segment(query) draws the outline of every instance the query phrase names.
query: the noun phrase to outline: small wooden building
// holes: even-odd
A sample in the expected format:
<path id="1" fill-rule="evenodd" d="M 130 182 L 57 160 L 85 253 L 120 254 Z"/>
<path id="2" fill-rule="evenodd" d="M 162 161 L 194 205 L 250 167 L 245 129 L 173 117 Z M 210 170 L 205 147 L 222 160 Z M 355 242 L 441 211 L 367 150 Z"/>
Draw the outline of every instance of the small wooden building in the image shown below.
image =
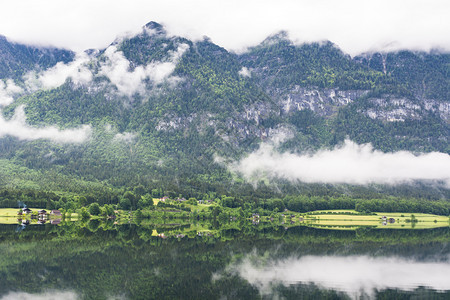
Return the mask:
<path id="1" fill-rule="evenodd" d="M 32 210 L 28 208 L 23 208 L 22 210 L 23 214 L 31 214 L 32 212 Z"/>
<path id="2" fill-rule="evenodd" d="M 58 217 L 62 216 L 61 212 L 58 210 L 51 210 L 50 215 L 53 216 L 60 216 Z"/>

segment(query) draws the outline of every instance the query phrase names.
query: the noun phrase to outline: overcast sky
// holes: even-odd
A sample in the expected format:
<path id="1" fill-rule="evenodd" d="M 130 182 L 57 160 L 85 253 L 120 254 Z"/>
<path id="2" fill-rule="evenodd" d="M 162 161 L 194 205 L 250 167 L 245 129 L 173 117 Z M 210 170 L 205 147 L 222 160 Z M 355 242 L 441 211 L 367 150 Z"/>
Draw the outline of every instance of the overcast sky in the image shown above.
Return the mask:
<path id="1" fill-rule="evenodd" d="M 446 0 L 317 0 L 244 0 L 200 0 L 196 1 L 178 0 L 38 0 L 1 0 L 0 5 L 0 33 L 12 39 L 23 42 L 64 47 L 79 51 L 91 48 L 100 48 L 105 47 L 114 40 L 116 36 L 128 32 L 136 32 L 146 23 L 153 20 L 164 24 L 170 33 L 196 39 L 208 36 L 216 43 L 230 50 L 241 51 L 249 46 L 256 45 L 269 35 L 282 30 L 288 31 L 292 40 L 299 42 L 318 41 L 328 39 L 335 43 L 348 53 L 355 54 L 366 51 L 384 49 L 390 50 L 404 48 L 426 50 L 433 48 L 439 48 L 446 51 L 450 50 L 450 1 Z"/>

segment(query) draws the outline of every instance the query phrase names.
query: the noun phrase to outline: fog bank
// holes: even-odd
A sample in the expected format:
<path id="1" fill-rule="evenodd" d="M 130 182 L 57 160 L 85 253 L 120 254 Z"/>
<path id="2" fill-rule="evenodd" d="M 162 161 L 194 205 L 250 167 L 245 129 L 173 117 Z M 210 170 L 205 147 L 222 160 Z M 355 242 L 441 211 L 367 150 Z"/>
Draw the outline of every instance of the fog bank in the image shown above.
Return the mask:
<path id="1" fill-rule="evenodd" d="M 450 188 L 450 155 L 437 152 L 415 154 L 405 151 L 386 153 L 374 149 L 371 144 L 365 144 L 359 145 L 347 139 L 342 146 L 337 146 L 331 150 L 320 150 L 311 154 L 282 153 L 278 152 L 272 143 L 262 143 L 259 149 L 241 160 L 228 165 L 230 170 L 242 174 L 246 180 L 253 182 L 266 178 L 273 179 L 286 179 L 293 182 L 300 181 L 308 183 L 356 184 L 363 185 L 372 183 L 385 184 L 394 184 L 407 183 L 416 180 L 423 180 L 442 181 Z"/>
<path id="2" fill-rule="evenodd" d="M 28 73 L 24 76 L 25 82 L 28 88 L 33 91 L 43 88 L 44 89 L 50 89 L 58 87 L 65 83 L 65 82 L 69 77 L 75 85 L 84 85 L 91 82 L 93 76 L 87 65 L 90 59 L 88 55 L 84 53 L 78 53 L 73 61 L 66 64 L 62 62 L 58 62 L 54 67 L 48 69 L 43 72 L 39 73 L 32 71 Z"/>
<path id="3" fill-rule="evenodd" d="M 11 292 L 1 298 L 0 299 L 1 300 L 58 300 L 62 299 L 69 300 L 74 300 L 79 299 L 78 295 L 76 293 L 68 291 L 64 292 L 58 291 L 50 291 L 38 294 L 34 294 L 23 292 Z"/>
<path id="4" fill-rule="evenodd" d="M 0 112 L 0 138 L 6 136 L 10 136 L 18 138 L 20 140 L 32 140 L 45 139 L 60 143 L 82 143 L 89 139 L 92 131 L 91 126 L 87 125 L 84 125 L 78 128 L 72 129 L 59 129 L 54 126 L 49 126 L 36 128 L 26 124 L 26 118 L 23 104 L 16 108 L 14 115 L 10 120 L 6 120 Z"/>
<path id="5" fill-rule="evenodd" d="M 330 40 L 352 55 L 371 50 L 392 50 L 405 48 L 409 49 L 428 50 L 434 47 L 450 51 L 450 36 L 447 31 L 450 26 L 450 6 L 447 0 L 411 0 L 407 2 L 399 0 L 385 0 L 371 1 L 343 0 L 339 1 L 327 0 L 316 1 L 310 0 L 254 0 L 240 1 L 200 0 L 194 1 L 172 0 L 161 1 L 145 0 L 117 0 L 113 1 L 101 0 L 94 1 L 84 0 L 70 1 L 48 0 L 43 1 L 27 0 L 3 0 L 0 7 L 0 33 L 20 42 L 58 46 L 80 51 L 91 48 L 105 48 L 122 32 L 135 32 L 148 21 L 156 21 L 164 24 L 171 34 L 181 35 L 193 39 L 202 39 L 205 35 L 221 46 L 231 50 L 241 51 L 247 47 L 256 45 L 269 35 L 281 30 L 287 30 L 291 37 L 299 43 L 314 41 Z"/>
<path id="6" fill-rule="evenodd" d="M 9 79 L 4 82 L 4 81 L 0 80 L 0 107 L 2 106 L 6 106 L 10 104 L 14 101 L 14 96 L 23 92 L 22 88 L 16 85 L 13 80 Z"/>
<path id="7" fill-rule="evenodd" d="M 181 79 L 171 75 L 175 69 L 178 62 L 184 53 L 189 47 L 187 44 L 179 44 L 177 50 L 178 51 L 169 51 L 169 58 L 164 61 L 154 61 L 145 66 L 138 66 L 131 70 L 130 69 L 130 61 L 127 60 L 122 51 L 118 51 L 117 46 L 111 46 L 107 48 L 105 52 L 106 62 L 102 63 L 99 74 L 101 76 L 106 76 L 117 89 L 120 94 L 130 97 L 136 93 L 145 94 L 146 80 L 148 80 L 154 84 L 160 84 L 166 81 L 173 84 L 174 84 Z"/>

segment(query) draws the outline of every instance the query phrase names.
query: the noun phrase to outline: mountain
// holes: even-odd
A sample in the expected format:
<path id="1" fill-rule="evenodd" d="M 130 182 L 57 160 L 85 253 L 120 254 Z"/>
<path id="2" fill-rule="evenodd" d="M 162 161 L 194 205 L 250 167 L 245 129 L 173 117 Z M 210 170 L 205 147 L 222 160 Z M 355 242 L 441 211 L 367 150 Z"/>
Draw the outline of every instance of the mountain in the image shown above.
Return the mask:
<path id="1" fill-rule="evenodd" d="M 436 151 L 450 153 L 449 54 L 436 52 L 426 53 L 406 51 L 391 53 L 370 53 L 351 58 L 330 42 L 295 45 L 280 32 L 242 54 L 232 53 L 206 39 L 194 42 L 185 38 L 168 35 L 160 24 L 149 22 L 139 35 L 116 40 L 108 48 L 77 55 L 67 50 L 33 47 L 11 43 L 0 37 L 0 77 L 6 85 L 8 79 L 14 80 L 22 89 L 13 102 L 3 108 L 4 123 L 13 121 L 23 109 L 27 122 L 23 129 L 40 128 L 39 135 L 51 125 L 61 129 L 54 137 L 41 138 L 28 137 L 6 132 L 0 140 L 0 186 L 9 189 L 43 190 L 61 193 L 93 194 L 107 199 L 101 201 L 114 202 L 116 194 L 139 186 L 148 191 L 194 196 L 231 194 L 263 197 L 286 193 L 300 193 L 326 195 L 350 194 L 371 197 L 402 195 L 432 198 L 449 198 L 448 188 L 422 185 L 367 186 L 291 183 L 281 180 L 275 186 L 261 186 L 257 189 L 229 171 L 220 161 L 236 161 L 258 148 L 260 144 L 280 135 L 290 135 L 279 146 L 280 151 L 299 153 L 341 145 L 347 137 L 357 143 L 370 143 L 377 149 L 385 152 L 403 150 L 418 152 Z M 71 138 L 89 128 L 90 138 L 83 142 L 70 142 Z M 29 74 L 33 74 L 34 82 L 30 87 Z"/>
<path id="2" fill-rule="evenodd" d="M 39 70 L 46 69 L 55 65 L 56 63 L 61 62 L 67 63 L 73 59 L 75 54 L 71 51 L 62 49 L 31 46 L 21 44 L 8 41 L 6 37 L 0 35 L 0 79 L 8 79 L 6 78 L 18 79 L 24 75 L 27 71 L 34 70 Z"/>

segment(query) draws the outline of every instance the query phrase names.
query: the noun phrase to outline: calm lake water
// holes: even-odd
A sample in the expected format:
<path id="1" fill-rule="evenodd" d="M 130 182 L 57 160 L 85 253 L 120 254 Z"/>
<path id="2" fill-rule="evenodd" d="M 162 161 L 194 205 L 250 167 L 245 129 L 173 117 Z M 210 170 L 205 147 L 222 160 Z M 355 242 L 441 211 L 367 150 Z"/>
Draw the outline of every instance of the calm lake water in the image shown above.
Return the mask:
<path id="1" fill-rule="evenodd" d="M 16 225 L 0 225 L 0 299 L 450 299 L 450 231 L 449 227 L 426 230 L 378 230 L 366 228 L 354 231 L 344 231 L 317 229 L 301 226 L 289 228 L 267 224 L 222 224 L 153 224 L 149 223 L 116 225 L 97 221 L 84 222 L 63 222 L 57 225 L 31 225 L 24 227 Z"/>

